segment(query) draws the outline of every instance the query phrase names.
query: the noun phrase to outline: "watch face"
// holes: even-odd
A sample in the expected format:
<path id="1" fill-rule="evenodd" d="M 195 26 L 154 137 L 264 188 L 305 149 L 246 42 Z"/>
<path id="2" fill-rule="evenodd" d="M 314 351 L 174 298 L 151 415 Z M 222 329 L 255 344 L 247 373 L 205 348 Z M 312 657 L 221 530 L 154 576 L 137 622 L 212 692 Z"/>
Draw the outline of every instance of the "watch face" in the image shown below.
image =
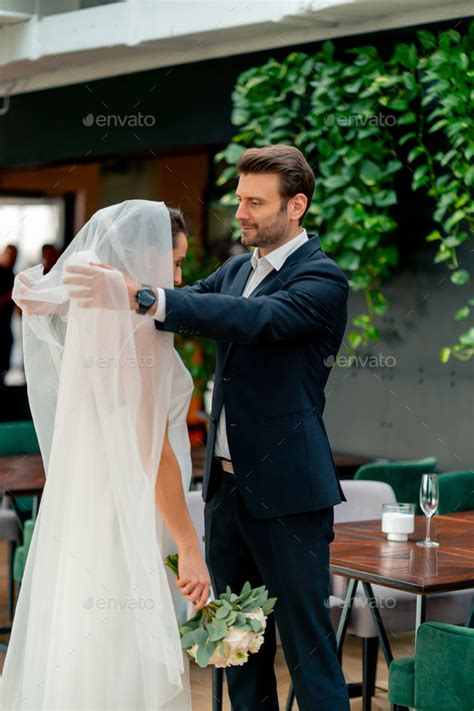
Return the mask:
<path id="1" fill-rule="evenodd" d="M 150 307 L 154 304 L 156 300 L 156 296 L 154 291 L 150 288 L 143 288 L 138 291 L 138 301 L 140 305 L 146 308 Z"/>

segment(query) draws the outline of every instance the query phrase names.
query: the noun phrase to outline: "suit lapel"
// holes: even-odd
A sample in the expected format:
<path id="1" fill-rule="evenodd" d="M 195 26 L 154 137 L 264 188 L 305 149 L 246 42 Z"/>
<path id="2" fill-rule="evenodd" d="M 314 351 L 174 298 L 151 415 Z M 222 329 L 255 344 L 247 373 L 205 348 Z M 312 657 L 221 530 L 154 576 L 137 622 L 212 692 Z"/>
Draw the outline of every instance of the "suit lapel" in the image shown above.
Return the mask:
<path id="1" fill-rule="evenodd" d="M 316 235 L 310 235 L 308 241 L 302 245 L 288 257 L 279 271 L 273 270 L 264 278 L 250 296 L 250 298 L 263 294 L 271 293 L 278 289 L 279 282 L 281 282 L 287 271 L 294 265 L 311 257 L 320 247 L 319 237 Z"/>
<path id="2" fill-rule="evenodd" d="M 241 296 L 243 292 L 248 279 L 252 270 L 251 258 L 246 261 L 242 263 L 239 270 L 230 287 L 228 294 L 234 296 Z"/>

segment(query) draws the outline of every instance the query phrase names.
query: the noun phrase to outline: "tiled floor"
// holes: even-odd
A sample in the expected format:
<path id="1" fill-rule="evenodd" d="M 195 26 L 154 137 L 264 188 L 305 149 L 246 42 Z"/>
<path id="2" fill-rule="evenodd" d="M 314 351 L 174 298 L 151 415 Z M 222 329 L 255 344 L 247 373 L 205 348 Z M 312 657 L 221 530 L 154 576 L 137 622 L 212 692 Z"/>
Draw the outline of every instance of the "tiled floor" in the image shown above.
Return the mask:
<path id="1" fill-rule="evenodd" d="M 212 707 L 211 674 L 209 670 L 203 670 L 193 664 L 191 668 L 191 672 L 193 711 L 211 711 Z M 361 680 L 361 641 L 352 637 L 347 637 L 344 648 L 343 669 L 347 682 L 357 682 Z M 376 694 L 372 701 L 373 711 L 389 711 L 390 705 L 387 700 L 387 681 L 388 677 L 387 668 L 381 652 L 378 663 Z M 283 710 L 289 687 L 290 678 L 281 649 L 279 647 L 276 662 L 276 669 L 281 709 Z M 5 623 L 6 613 L 6 543 L 0 542 L 0 624 Z M 391 639 L 392 650 L 395 657 L 405 656 L 413 653 L 414 634 L 405 634 L 396 639 Z M 357 711 L 362 709 L 362 703 L 360 698 L 351 700 L 351 711 Z M 223 707 L 225 711 L 230 711 L 230 704 L 225 693 Z M 3 666 L 4 653 L 0 653 L 0 665 Z"/>

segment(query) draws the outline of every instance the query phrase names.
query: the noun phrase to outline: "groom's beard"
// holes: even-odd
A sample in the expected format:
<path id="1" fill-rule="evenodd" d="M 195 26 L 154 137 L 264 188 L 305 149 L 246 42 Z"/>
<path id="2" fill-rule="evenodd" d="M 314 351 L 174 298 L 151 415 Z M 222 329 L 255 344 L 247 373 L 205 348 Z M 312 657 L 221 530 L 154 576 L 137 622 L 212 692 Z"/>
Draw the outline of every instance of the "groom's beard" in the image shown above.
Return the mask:
<path id="1" fill-rule="evenodd" d="M 285 210 L 280 211 L 275 219 L 271 224 L 263 226 L 259 226 L 254 223 L 241 223 L 242 226 L 255 228 L 255 231 L 248 235 L 242 234 L 241 241 L 245 246 L 262 247 L 273 246 L 285 242 L 290 232 L 290 227 L 288 223 L 285 204 Z"/>

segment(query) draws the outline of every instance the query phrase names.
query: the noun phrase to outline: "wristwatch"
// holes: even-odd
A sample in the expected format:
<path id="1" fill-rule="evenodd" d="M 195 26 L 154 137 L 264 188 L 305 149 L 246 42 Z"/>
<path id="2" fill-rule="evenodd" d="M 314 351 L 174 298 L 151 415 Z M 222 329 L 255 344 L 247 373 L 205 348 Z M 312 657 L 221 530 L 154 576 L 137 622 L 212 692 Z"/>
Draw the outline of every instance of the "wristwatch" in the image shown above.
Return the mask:
<path id="1" fill-rule="evenodd" d="M 137 313 L 143 315 L 147 313 L 150 308 L 154 305 L 157 299 L 157 295 L 150 285 L 142 284 L 140 289 L 135 293 L 135 298 L 138 304 L 138 308 L 136 310 Z"/>

